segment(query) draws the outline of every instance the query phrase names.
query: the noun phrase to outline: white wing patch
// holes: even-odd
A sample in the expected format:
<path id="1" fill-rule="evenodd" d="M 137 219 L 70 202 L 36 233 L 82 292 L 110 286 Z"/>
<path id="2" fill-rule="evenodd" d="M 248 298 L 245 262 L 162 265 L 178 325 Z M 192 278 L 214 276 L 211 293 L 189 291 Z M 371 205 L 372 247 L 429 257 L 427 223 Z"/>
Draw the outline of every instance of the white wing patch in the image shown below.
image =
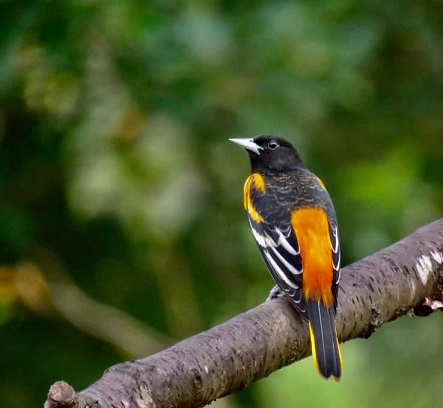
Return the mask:
<path id="1" fill-rule="evenodd" d="M 283 281 L 289 286 L 295 289 L 296 289 L 300 288 L 294 282 L 290 281 L 287 275 L 277 264 L 273 258 L 270 254 L 268 250 L 264 250 L 263 252 L 270 265 L 271 265 L 274 271 L 278 274 L 279 278 Z"/>
<path id="2" fill-rule="evenodd" d="M 265 233 L 266 234 L 260 234 L 254 227 L 250 221 L 250 227 L 252 231 L 254 237 L 258 245 L 262 248 L 266 248 L 274 246 L 276 246 L 275 242 L 274 242 L 270 236 Z"/>
<path id="3" fill-rule="evenodd" d="M 331 225 L 330 229 L 331 247 L 333 253 L 332 255 L 333 267 L 335 274 L 335 283 L 338 284 L 340 279 L 340 271 L 341 255 L 339 241 L 338 231 L 338 227 L 337 226 L 333 227 Z"/>
<path id="4" fill-rule="evenodd" d="M 333 252 L 336 253 L 338 252 L 339 248 L 338 228 L 338 227 L 337 226 L 332 228 L 332 233 L 334 238 L 333 243 L 331 240 L 331 247 Z"/>
<path id="5" fill-rule="evenodd" d="M 283 264 L 290 272 L 296 275 L 300 274 L 303 271 L 300 271 L 292 265 L 279 253 L 275 247 L 270 247 L 270 248 L 275 255 Z"/>
<path id="6" fill-rule="evenodd" d="M 340 268 L 341 259 L 341 255 L 340 251 L 337 255 L 337 258 L 335 264 L 333 261 L 333 267 L 337 272 Z"/>
<path id="7" fill-rule="evenodd" d="M 300 250 L 296 251 L 289 243 L 287 239 L 290 235 L 291 231 L 291 227 L 288 227 L 287 233 L 285 236 L 283 233 L 280 229 L 275 228 L 275 232 L 279 235 L 279 238 L 276 246 L 282 245 L 290 254 L 294 255 L 298 255 L 300 254 Z"/>
<path id="8" fill-rule="evenodd" d="M 295 277 L 303 273 L 302 268 L 298 269 L 295 265 L 297 265 L 297 258 L 300 254 L 300 250 L 289 242 L 292 230 L 290 226 L 284 230 L 274 227 L 260 231 L 257 229 L 262 229 L 260 224 L 255 224 L 251 219 L 249 223 L 254 237 L 268 265 L 272 269 L 271 272 L 276 280 L 281 282 L 292 294 L 293 290 L 297 290 L 301 287 L 295 282 L 299 279 Z M 293 298 L 297 303 L 301 300 Z"/>
<path id="9" fill-rule="evenodd" d="M 282 246 L 286 251 L 295 256 L 300 254 L 300 250 L 297 251 L 293 246 L 291 246 L 287 239 L 290 235 L 291 231 L 291 227 L 287 228 L 286 234 L 281 230 L 275 227 L 273 231 L 279 237 L 277 242 L 270 236 L 265 232 L 262 234 L 257 231 L 252 223 L 249 219 L 249 224 L 253 234 L 259 246 L 263 248 L 276 247 Z"/>

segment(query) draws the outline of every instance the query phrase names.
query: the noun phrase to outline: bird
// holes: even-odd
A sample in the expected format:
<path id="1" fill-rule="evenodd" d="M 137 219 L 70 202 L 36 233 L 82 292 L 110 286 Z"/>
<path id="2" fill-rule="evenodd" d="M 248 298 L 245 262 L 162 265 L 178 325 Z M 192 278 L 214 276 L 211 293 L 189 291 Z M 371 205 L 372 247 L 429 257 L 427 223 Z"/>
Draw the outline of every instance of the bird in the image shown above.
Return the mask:
<path id="1" fill-rule="evenodd" d="M 339 381 L 342 373 L 342 357 L 335 325 L 338 289 L 340 274 L 340 248 L 337 217 L 332 201 L 323 182 L 305 166 L 299 154 L 292 144 L 283 138 L 271 135 L 261 135 L 251 138 L 231 138 L 230 140 L 246 150 L 249 156 L 251 167 L 251 172 L 244 185 L 244 206 L 250 228 L 268 270 L 277 284 L 271 292 L 270 297 L 285 296 L 289 297 L 293 306 L 308 323 L 312 353 L 315 365 L 321 376 Z"/>

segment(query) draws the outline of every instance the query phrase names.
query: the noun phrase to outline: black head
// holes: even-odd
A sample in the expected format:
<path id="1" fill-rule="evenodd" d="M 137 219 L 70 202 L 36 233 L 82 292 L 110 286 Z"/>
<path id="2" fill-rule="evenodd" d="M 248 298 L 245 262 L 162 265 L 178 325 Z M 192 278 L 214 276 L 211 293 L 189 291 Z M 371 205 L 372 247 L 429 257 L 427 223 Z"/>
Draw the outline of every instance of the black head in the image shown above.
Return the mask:
<path id="1" fill-rule="evenodd" d="M 262 135 L 247 139 L 228 139 L 244 148 L 248 153 L 250 158 L 252 171 L 264 170 L 269 169 L 278 171 L 293 170 L 305 167 L 298 153 L 290 142 L 278 137 L 270 135 Z"/>

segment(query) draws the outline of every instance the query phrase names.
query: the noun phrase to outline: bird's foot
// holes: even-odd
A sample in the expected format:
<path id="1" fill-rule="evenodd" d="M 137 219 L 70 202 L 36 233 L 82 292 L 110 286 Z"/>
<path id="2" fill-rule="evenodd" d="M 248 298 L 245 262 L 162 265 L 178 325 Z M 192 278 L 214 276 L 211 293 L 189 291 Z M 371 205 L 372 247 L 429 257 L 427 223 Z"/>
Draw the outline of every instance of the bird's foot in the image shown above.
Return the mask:
<path id="1" fill-rule="evenodd" d="M 275 285 L 271 290 L 268 297 L 267 296 L 266 302 L 267 302 L 273 299 L 278 298 L 285 296 L 285 293 L 280 289 L 278 285 Z"/>

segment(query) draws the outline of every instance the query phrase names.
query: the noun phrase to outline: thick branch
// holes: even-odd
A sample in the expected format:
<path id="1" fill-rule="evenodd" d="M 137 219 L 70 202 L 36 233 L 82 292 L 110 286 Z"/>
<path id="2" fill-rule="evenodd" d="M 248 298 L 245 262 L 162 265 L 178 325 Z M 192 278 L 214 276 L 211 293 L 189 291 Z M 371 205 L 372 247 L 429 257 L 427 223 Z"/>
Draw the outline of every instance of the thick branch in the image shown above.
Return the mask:
<path id="1" fill-rule="evenodd" d="M 67 383 L 59 382 L 51 386 L 46 407 L 165 407 L 201 407 L 215 399 L 238 390 L 284 366 L 310 355 L 309 338 L 306 323 L 302 321 L 286 299 L 277 299 L 261 305 L 205 332 L 187 339 L 165 350 L 144 359 L 119 364 L 108 369 L 101 379 L 76 395 Z M 337 330 L 341 341 L 370 336 L 377 327 L 417 308 L 423 313 L 423 304 L 432 305 L 432 300 L 441 300 L 443 277 L 443 218 L 418 230 L 401 241 L 343 269 L 340 285 Z"/>

